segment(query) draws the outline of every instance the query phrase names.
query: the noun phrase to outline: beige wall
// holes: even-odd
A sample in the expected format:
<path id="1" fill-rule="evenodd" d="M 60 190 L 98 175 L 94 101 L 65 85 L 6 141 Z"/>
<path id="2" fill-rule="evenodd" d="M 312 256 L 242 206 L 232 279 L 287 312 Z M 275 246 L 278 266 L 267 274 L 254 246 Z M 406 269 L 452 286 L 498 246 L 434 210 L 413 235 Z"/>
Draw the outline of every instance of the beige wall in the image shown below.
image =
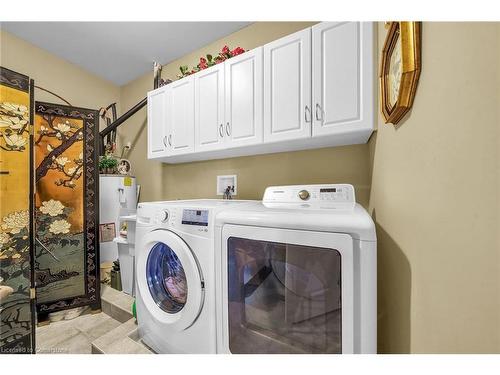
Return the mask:
<path id="1" fill-rule="evenodd" d="M 424 23 L 422 48 L 423 68 L 414 108 L 398 129 L 378 119 L 379 132 L 365 145 L 248 157 L 175 165 L 166 165 L 146 160 L 145 110 L 121 129 L 120 140 L 133 141 L 135 147 L 130 156 L 140 183 L 145 180 L 142 200 L 206 197 L 214 196 L 216 174 L 238 173 L 240 198 L 259 198 L 266 185 L 325 182 L 349 182 L 355 184 L 360 202 L 365 204 L 370 190 L 370 210 L 377 224 L 379 275 L 379 351 L 392 353 L 500 352 L 500 314 L 499 213 L 500 161 L 499 107 L 500 26 L 496 24 Z M 309 25 L 305 24 L 257 23 L 165 67 L 163 78 L 175 78 L 179 64 L 195 65 L 200 54 L 216 51 L 223 43 L 252 48 Z M 147 75 L 122 88 L 122 108 L 131 107 L 151 89 L 151 75 Z M 379 23 L 379 52 L 386 31 Z"/>
<path id="2" fill-rule="evenodd" d="M 130 157 L 135 173 L 143 187 L 142 200 L 215 197 L 215 175 L 238 173 L 240 198 L 259 198 L 267 185 L 330 182 L 350 182 L 356 186 L 359 200 L 369 208 L 377 224 L 379 285 L 379 352 L 441 353 L 446 352 L 500 352 L 500 131 L 499 127 L 500 111 L 500 24 L 424 23 L 422 48 L 423 68 L 413 110 L 397 129 L 378 118 L 379 129 L 367 145 L 361 145 L 173 165 L 168 165 L 146 160 L 146 111 L 141 111 L 119 129 L 119 142 L 132 141 L 133 147 Z M 120 89 L 11 35 L 0 31 L 1 45 L 0 65 L 31 75 L 41 85 L 57 92 L 76 105 L 98 108 L 119 98 L 123 109 L 129 108 L 143 98 L 152 87 L 152 75 L 147 74 Z M 164 67 L 163 78 L 175 78 L 179 64 L 195 65 L 201 54 L 216 52 L 224 43 L 249 49 L 306 27 L 312 23 L 256 23 Z M 383 24 L 379 24 L 379 51 L 385 35 Z M 37 99 L 54 101 L 38 92 Z"/>
<path id="3" fill-rule="evenodd" d="M 35 85 L 45 88 L 59 95 L 75 106 L 93 109 L 98 109 L 114 102 L 118 102 L 120 98 L 120 87 L 98 77 L 80 68 L 75 65 L 29 43 L 7 32 L 0 29 L 0 65 L 26 75 L 35 80 Z M 35 89 L 35 100 L 62 104 L 66 104 L 52 95 L 40 90 Z M 96 51 L 96 58 L 99 58 L 98 51 Z"/>
<path id="4" fill-rule="evenodd" d="M 146 111 L 142 110 L 118 130 L 121 144 L 128 141 L 133 142 L 133 148 L 129 156 L 139 183 L 142 184 L 141 200 L 180 199 L 206 197 L 216 197 L 216 176 L 223 174 L 238 174 L 238 199 L 260 199 L 266 186 L 274 184 L 290 184 L 330 182 L 349 182 L 355 185 L 360 202 L 367 205 L 369 188 L 368 159 L 368 146 L 364 145 L 268 155 L 234 158 L 221 160 L 169 165 L 146 160 Z M 246 49 L 251 49 L 314 24 L 310 22 L 260 22 L 251 25 L 167 65 L 163 67 L 162 77 L 175 79 L 180 65 L 194 66 L 198 63 L 199 57 L 209 53 L 214 55 L 225 43 L 232 48 L 238 45 Z M 152 89 L 152 74 L 147 74 L 123 87 L 121 95 L 122 108 L 130 108 L 146 95 L 147 91 Z"/>
<path id="5" fill-rule="evenodd" d="M 379 274 L 379 351 L 386 352 L 440 353 L 447 352 L 500 352 L 500 314 L 499 177 L 499 118 L 500 24 L 474 23 L 423 23 L 422 72 L 412 112 L 399 126 L 385 125 L 379 116 L 379 131 L 369 144 L 373 170 L 370 200 L 370 210 L 377 223 Z M 379 24 L 379 48 L 386 32 Z"/>

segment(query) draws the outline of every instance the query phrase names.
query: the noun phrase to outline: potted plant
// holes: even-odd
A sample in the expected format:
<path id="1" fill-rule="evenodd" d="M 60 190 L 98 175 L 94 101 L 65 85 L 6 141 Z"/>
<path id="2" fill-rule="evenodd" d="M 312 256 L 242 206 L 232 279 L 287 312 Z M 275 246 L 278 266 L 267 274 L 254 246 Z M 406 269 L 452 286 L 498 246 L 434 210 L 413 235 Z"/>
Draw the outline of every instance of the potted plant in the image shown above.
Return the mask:
<path id="1" fill-rule="evenodd" d="M 105 155 L 100 159 L 99 164 L 99 169 L 101 174 L 116 174 L 117 172 L 118 160 L 113 157 L 113 156 L 109 155 Z"/>

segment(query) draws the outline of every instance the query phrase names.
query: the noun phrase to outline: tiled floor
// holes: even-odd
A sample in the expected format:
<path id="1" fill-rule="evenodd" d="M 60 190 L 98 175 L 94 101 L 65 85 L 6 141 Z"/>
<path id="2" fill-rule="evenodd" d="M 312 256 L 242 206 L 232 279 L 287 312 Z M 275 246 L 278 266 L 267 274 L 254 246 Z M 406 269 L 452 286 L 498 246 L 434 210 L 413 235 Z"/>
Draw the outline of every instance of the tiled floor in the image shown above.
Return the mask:
<path id="1" fill-rule="evenodd" d="M 90 354 L 92 351 L 92 342 L 102 336 L 118 327 L 121 323 L 104 313 L 92 314 L 88 313 L 71 320 L 66 320 L 55 322 L 45 326 L 37 327 L 36 332 L 36 339 L 37 353 L 64 354 Z"/>
<path id="2" fill-rule="evenodd" d="M 144 345 L 138 336 L 137 327 L 131 311 L 133 297 L 102 284 L 101 293 L 102 312 L 97 314 L 87 313 L 71 320 L 65 320 L 51 323 L 45 326 L 37 327 L 36 331 L 37 353 L 76 354 L 152 354 L 151 350 Z"/>

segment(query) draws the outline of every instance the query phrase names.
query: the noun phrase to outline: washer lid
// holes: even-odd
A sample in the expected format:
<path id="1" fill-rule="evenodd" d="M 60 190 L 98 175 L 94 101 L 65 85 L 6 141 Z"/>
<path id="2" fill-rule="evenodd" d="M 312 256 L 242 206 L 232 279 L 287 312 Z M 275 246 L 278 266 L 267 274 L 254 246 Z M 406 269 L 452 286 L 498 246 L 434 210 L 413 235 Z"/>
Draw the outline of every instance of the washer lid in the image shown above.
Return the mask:
<path id="1" fill-rule="evenodd" d="M 191 249 L 179 236 L 168 230 L 159 229 L 146 234 L 143 241 L 144 246 L 137 256 L 137 282 L 140 294 L 148 310 L 159 322 L 172 329 L 180 331 L 190 327 L 196 320 L 203 306 L 204 298 L 204 281 L 200 267 Z"/>

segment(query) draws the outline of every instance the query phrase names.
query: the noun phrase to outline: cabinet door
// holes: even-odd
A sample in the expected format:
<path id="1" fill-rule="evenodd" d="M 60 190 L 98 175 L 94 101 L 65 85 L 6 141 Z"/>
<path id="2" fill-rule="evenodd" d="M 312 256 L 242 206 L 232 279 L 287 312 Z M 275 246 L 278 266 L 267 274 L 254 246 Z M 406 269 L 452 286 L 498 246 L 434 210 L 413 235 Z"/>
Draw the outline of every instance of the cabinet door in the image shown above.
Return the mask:
<path id="1" fill-rule="evenodd" d="M 207 151 L 221 148 L 223 145 L 225 131 L 224 126 L 224 64 L 220 64 L 202 71 L 194 75 L 195 95 L 195 151 Z"/>
<path id="2" fill-rule="evenodd" d="M 372 129 L 374 125 L 373 112 L 373 24 L 369 22 L 329 22 L 317 24 L 312 27 L 313 85 L 313 137 L 328 134 L 335 134 L 368 129 Z"/>
<path id="3" fill-rule="evenodd" d="M 171 147 L 170 154 L 174 155 L 188 153 L 194 151 L 194 77 L 191 76 L 169 84 L 171 92 L 169 116 L 169 122 L 171 131 L 167 138 L 169 146 Z"/>
<path id="4" fill-rule="evenodd" d="M 169 92 L 168 87 L 163 87 L 156 90 L 149 92 L 147 96 L 148 102 L 148 115 L 147 119 L 148 127 L 148 158 L 152 159 L 166 156 L 168 152 L 167 141 L 168 134 L 167 123 L 167 104 Z"/>
<path id="5" fill-rule="evenodd" d="M 311 137 L 311 122 L 312 118 L 311 105 L 311 29 L 309 28 L 264 45 L 264 142 L 272 142 L 303 138 Z"/>
<path id="6" fill-rule="evenodd" d="M 262 142 L 263 122 L 262 101 L 263 103 L 262 92 L 263 81 L 262 70 L 262 46 L 243 54 L 232 58 L 226 61 L 225 63 L 225 130 L 228 141 L 228 146 L 232 147 L 258 144 Z"/>

